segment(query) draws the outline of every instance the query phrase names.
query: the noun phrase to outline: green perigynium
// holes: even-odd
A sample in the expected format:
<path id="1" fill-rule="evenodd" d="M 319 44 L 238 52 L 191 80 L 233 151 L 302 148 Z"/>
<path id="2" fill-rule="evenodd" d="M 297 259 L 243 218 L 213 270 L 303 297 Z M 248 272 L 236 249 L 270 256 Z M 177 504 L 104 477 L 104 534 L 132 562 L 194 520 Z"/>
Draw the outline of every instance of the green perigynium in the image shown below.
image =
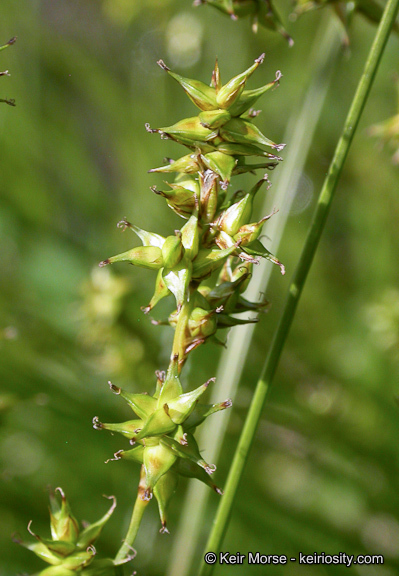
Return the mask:
<path id="1" fill-rule="evenodd" d="M 100 535 L 103 528 L 116 507 L 116 501 L 114 497 L 110 497 L 113 501 L 110 509 L 100 520 L 92 524 L 88 524 L 84 529 L 80 530 L 78 522 L 72 513 L 68 502 L 61 488 L 55 490 L 61 495 L 61 507 L 54 494 L 50 494 L 50 517 L 51 539 L 43 538 L 34 533 L 31 528 L 32 521 L 28 526 L 28 531 L 35 538 L 36 542 L 26 542 L 17 537 L 13 537 L 15 541 L 33 552 L 51 566 L 40 571 L 37 576 L 118 576 L 120 572 L 118 566 L 134 558 L 128 555 L 121 563 L 110 559 L 96 559 L 97 552 L 94 543 Z"/>
<path id="2" fill-rule="evenodd" d="M 183 89 L 198 110 L 198 114 L 161 128 L 152 129 L 146 124 L 147 131 L 179 143 L 188 148 L 189 153 L 149 171 L 175 175 L 174 180 L 166 183 L 169 188 L 165 191 L 152 187 L 152 191 L 165 199 L 167 204 L 185 223 L 166 237 L 143 229 L 125 219 L 118 223 L 119 228 L 133 231 L 143 244 L 102 261 L 99 266 L 123 262 L 157 271 L 154 293 L 148 304 L 141 309 L 147 314 L 152 312 L 161 299 L 174 299 L 175 309 L 165 320 L 151 320 L 155 324 L 169 324 L 175 332 L 168 373 L 158 372 L 155 395 L 132 394 L 110 383 L 111 389 L 126 400 L 134 412 L 134 419 L 119 423 L 102 423 L 97 416 L 93 421 L 94 428 L 118 432 L 130 441 L 132 448 L 116 452 L 112 460 L 133 460 L 142 466 L 137 498 L 126 542 L 132 544 L 144 510 L 153 495 L 158 503 L 163 532 L 167 531 L 166 522 L 167 505 L 176 488 L 179 475 L 197 478 L 221 494 L 211 478 L 214 467 L 204 461 L 194 436 L 195 430 L 210 414 L 231 406 L 230 399 L 213 406 L 199 402 L 212 379 L 193 391 L 184 393 L 179 376 L 189 353 L 207 341 L 224 344 L 217 336 L 218 330 L 249 322 L 256 322 L 257 318 L 235 318 L 237 313 L 263 311 L 268 302 L 249 302 L 243 295 L 251 278 L 253 265 L 265 258 L 278 265 L 284 275 L 284 265 L 262 245 L 260 236 L 267 221 L 276 211 L 256 221 L 251 217 L 255 195 L 271 186 L 266 174 L 247 192 L 240 190 L 231 193 L 227 190 L 234 175 L 275 168 L 282 159 L 278 154 L 284 147 L 265 136 L 253 122 L 259 114 L 251 108 L 263 94 L 280 83 L 281 73 L 277 72 L 274 80 L 257 89 L 246 89 L 247 81 L 263 62 L 263 54 L 246 70 L 223 85 L 217 61 L 210 85 L 175 74 L 161 61 L 157 62 Z M 127 551 L 124 543 L 116 557 L 123 558 Z M 248 161 L 253 155 L 259 159 L 256 163 Z"/>

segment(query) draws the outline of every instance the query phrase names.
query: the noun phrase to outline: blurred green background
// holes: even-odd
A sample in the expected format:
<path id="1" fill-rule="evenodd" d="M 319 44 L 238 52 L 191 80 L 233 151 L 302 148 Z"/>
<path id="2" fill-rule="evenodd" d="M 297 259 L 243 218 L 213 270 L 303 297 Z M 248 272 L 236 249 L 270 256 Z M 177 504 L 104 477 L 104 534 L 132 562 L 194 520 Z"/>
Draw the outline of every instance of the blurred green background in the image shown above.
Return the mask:
<path id="1" fill-rule="evenodd" d="M 163 177 L 146 173 L 166 156 L 178 157 L 184 150 L 145 131 L 144 122 L 163 127 L 197 112 L 178 85 L 155 64 L 161 58 L 178 73 L 208 82 L 217 55 L 224 81 L 245 69 L 263 51 L 267 58 L 249 86 L 254 88 L 272 80 L 277 69 L 284 73 L 280 88 L 262 97 L 257 125 L 273 140 L 281 142 L 290 113 L 307 92 L 310 47 L 323 14 L 316 11 L 286 25 L 295 42 L 293 49 L 277 34 L 262 29 L 254 36 L 247 21 L 234 22 L 207 6 L 193 10 L 190 0 L 6 0 L 1 7 L 0 44 L 17 35 L 17 44 L 0 53 L 0 67 L 13 75 L 0 78 L 0 98 L 15 98 L 17 107 L 0 106 L 0 263 L 0 346 L 1 368 L 0 419 L 0 576 L 37 572 L 45 564 L 10 540 L 13 532 L 25 536 L 28 520 L 36 533 L 48 536 L 48 487 L 63 486 L 78 518 L 94 522 L 109 507 L 102 494 L 115 494 L 119 504 L 97 547 L 101 555 L 114 555 L 125 533 L 138 480 L 138 468 L 128 462 L 103 462 L 128 444 L 121 438 L 92 430 L 91 420 L 96 414 L 103 422 L 127 420 L 131 415 L 123 402 L 109 391 L 107 380 L 135 392 L 154 390 L 154 370 L 166 368 L 173 333 L 167 328 L 154 327 L 139 309 L 151 298 L 155 273 L 122 265 L 99 270 L 98 261 L 138 244 L 128 230 L 123 235 L 115 224 L 124 217 L 142 227 L 166 235 L 183 223 L 148 187 L 162 184 Z M 350 568 L 361 576 L 390 576 L 396 574 L 399 557 L 399 409 L 397 404 L 399 365 L 399 169 L 390 162 L 391 152 L 368 137 L 367 127 L 397 113 L 394 76 L 398 71 L 398 40 L 391 38 L 351 151 L 318 254 L 313 265 L 240 488 L 223 550 L 294 555 L 313 552 L 385 555 L 385 566 Z M 284 278 L 276 266 L 267 293 L 272 309 L 258 324 L 216 475 L 217 483 L 223 486 L 232 455 L 305 236 L 313 208 L 375 32 L 373 25 L 358 16 L 352 24 L 350 48 L 340 54 L 278 256 L 288 268 Z M 165 574 L 185 486 L 183 481 L 171 507 L 170 536 L 161 536 L 155 503 L 147 513 L 136 546 L 139 555 L 133 564 L 139 575 L 156 576 Z M 344 567 L 290 565 L 283 567 L 240 566 L 216 568 L 215 574 L 335 575 L 348 572 Z M 215 374 L 220 350 L 209 343 L 193 354 L 182 381 L 191 389 Z M 212 493 L 196 557 L 199 561 L 219 497 Z M 283 4 L 281 10 L 286 17 L 291 6 Z M 278 182 L 279 168 L 270 177 Z M 283 156 L 290 155 L 289 139 Z"/>

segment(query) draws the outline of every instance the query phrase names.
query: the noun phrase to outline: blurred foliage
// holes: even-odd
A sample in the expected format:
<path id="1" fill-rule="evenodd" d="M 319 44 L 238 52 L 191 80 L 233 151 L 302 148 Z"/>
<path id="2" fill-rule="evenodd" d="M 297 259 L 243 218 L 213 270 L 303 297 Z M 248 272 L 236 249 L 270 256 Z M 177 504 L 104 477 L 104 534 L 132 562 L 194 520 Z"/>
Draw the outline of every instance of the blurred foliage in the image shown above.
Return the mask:
<path id="1" fill-rule="evenodd" d="M 332 7 L 338 19 L 341 23 L 345 32 L 345 43 L 350 44 L 350 31 L 354 15 L 357 13 L 371 22 L 377 25 L 380 20 L 384 9 L 384 4 L 378 0 L 295 0 L 295 9 L 290 17 L 295 21 L 295 18 L 307 12 L 320 9 L 328 6 Z M 399 32 L 399 23 L 396 21 L 393 26 L 393 30 L 397 33 Z"/>
<path id="2" fill-rule="evenodd" d="M 382 143 L 386 142 L 395 152 L 392 158 L 392 161 L 399 166 L 399 112 L 396 114 L 380 123 L 371 126 L 369 131 L 370 135 L 377 137 Z M 399 78 L 396 79 L 396 84 L 398 95 L 398 104 L 399 102 Z"/>
<path id="3" fill-rule="evenodd" d="M 170 351 L 171 330 L 153 326 L 140 310 L 150 299 L 154 278 L 146 271 L 122 266 L 98 271 L 96 263 L 131 246 L 131 240 L 115 228 L 121 217 L 166 236 L 180 220 L 148 187 L 162 184 L 162 176 L 146 173 L 166 156 L 177 155 L 178 146 L 145 133 L 144 122 L 160 127 L 192 114 L 194 108 L 177 85 L 155 65 L 158 58 L 186 76 L 209 81 L 202 71 L 211 69 L 217 55 L 227 79 L 246 67 L 262 52 L 267 52 L 262 71 L 266 82 L 279 68 L 284 74 L 279 90 L 264 97 L 258 126 L 280 142 L 290 112 L 304 95 L 309 44 L 321 15 L 315 11 L 286 26 L 296 45 L 290 49 L 283 37 L 263 29 L 253 36 L 248 21 L 232 21 L 207 6 L 195 11 L 187 0 L 70 0 L 22 0 L 1 5 L 0 44 L 17 35 L 18 42 L 0 55 L 2 69 L 8 69 L 12 76 L 1 79 L 2 97 L 16 100 L 16 107 L 0 106 L 1 171 L 0 198 L 1 275 L 0 280 L 0 347 L 2 372 L 0 398 L 0 575 L 34 572 L 43 565 L 10 541 L 13 531 L 25 537 L 28 520 L 34 519 L 35 533 L 47 534 L 47 487 L 63 486 L 78 516 L 93 522 L 103 511 L 102 494 L 115 494 L 119 504 L 96 547 L 103 557 L 114 555 L 127 528 L 139 472 L 127 462 L 104 463 L 120 446 L 118 439 L 93 431 L 90 420 L 97 414 L 103 421 L 127 420 L 129 413 L 108 390 L 108 379 L 132 392 L 153 391 L 156 369 L 165 369 Z M 224 550 L 294 555 L 303 552 L 385 554 L 384 567 L 351 568 L 356 575 L 394 576 L 399 557 L 399 410 L 394 397 L 398 396 L 399 288 L 398 169 L 368 136 L 366 128 L 397 113 L 393 77 L 397 69 L 397 38 L 390 41 L 339 186 L 337 197 L 305 290 L 236 503 Z M 352 23 L 350 48 L 342 51 L 279 255 L 288 270 L 285 279 L 275 270 L 267 295 L 272 309 L 259 323 L 217 474 L 217 484 L 223 484 L 245 415 L 309 222 L 315 198 L 324 176 L 376 28 L 361 18 Z M 139 575 L 164 575 L 174 526 L 178 523 L 179 505 L 177 497 L 171 507 L 170 536 L 160 536 L 156 507 L 148 512 L 136 544 L 139 553 L 134 563 Z M 182 382 L 191 387 L 215 374 L 219 351 L 209 343 L 192 356 Z M 344 567 L 313 566 L 313 576 L 347 573 Z M 308 572 L 293 564 L 272 573 L 297 576 Z M 236 575 L 259 573 L 259 567 L 236 566 Z M 214 495 L 204 529 L 205 538 L 218 500 Z M 217 567 L 214 574 L 228 573 L 229 567 Z M 282 2 L 281 13 L 285 17 L 291 8 Z"/>
<path id="4" fill-rule="evenodd" d="M 194 0 L 194 6 L 205 4 L 212 6 L 231 17 L 234 20 L 241 18 L 249 17 L 254 34 L 258 31 L 259 24 L 271 30 L 278 31 L 288 42 L 292 47 L 293 41 L 282 25 L 281 18 L 275 4 L 270 0 Z"/>

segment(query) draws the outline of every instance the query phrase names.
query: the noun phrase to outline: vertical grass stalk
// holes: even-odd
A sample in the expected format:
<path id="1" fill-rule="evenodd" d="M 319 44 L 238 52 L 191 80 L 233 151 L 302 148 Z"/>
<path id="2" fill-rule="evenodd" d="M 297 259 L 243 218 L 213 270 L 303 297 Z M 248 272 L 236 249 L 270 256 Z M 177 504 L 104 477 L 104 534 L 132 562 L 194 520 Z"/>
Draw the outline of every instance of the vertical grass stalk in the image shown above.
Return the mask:
<path id="1" fill-rule="evenodd" d="M 293 320 L 298 302 L 316 251 L 345 161 L 374 79 L 399 7 L 399 0 L 388 0 L 354 97 L 340 138 L 337 145 L 328 173 L 322 188 L 315 212 L 298 265 L 291 281 L 283 312 L 262 371 L 235 454 L 226 485 L 224 496 L 221 501 L 205 550 L 218 553 L 227 529 L 237 488 L 249 453 L 280 356 Z M 202 564 L 199 572 L 199 576 L 208 576 L 212 574 L 214 565 Z"/>

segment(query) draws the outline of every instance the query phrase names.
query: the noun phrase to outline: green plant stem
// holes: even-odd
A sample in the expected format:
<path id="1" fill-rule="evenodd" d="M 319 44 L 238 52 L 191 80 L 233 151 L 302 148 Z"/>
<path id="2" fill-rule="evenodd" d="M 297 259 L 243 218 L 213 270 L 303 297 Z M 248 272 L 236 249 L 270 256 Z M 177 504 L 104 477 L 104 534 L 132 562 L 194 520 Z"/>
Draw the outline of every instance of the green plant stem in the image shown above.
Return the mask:
<path id="1" fill-rule="evenodd" d="M 286 339 L 293 320 L 297 305 L 317 248 L 344 164 L 360 118 L 399 7 L 399 0 L 388 0 L 362 75 L 360 80 L 332 161 L 320 195 L 313 219 L 308 232 L 304 247 L 290 285 L 283 312 L 262 370 L 240 439 L 235 454 L 228 478 L 224 495 L 221 501 L 205 551 L 218 553 L 230 519 L 233 503 L 238 486 L 258 425 L 271 383 Z M 208 565 L 203 562 L 199 571 L 200 576 L 209 576 L 213 571 L 214 565 Z"/>
<path id="2" fill-rule="evenodd" d="M 139 488 L 128 530 L 122 545 L 115 557 L 115 561 L 121 561 L 128 557 L 132 550 L 132 546 L 136 537 L 145 510 L 149 502 L 148 500 L 143 500 L 141 497 L 142 491 L 139 484 Z"/>

